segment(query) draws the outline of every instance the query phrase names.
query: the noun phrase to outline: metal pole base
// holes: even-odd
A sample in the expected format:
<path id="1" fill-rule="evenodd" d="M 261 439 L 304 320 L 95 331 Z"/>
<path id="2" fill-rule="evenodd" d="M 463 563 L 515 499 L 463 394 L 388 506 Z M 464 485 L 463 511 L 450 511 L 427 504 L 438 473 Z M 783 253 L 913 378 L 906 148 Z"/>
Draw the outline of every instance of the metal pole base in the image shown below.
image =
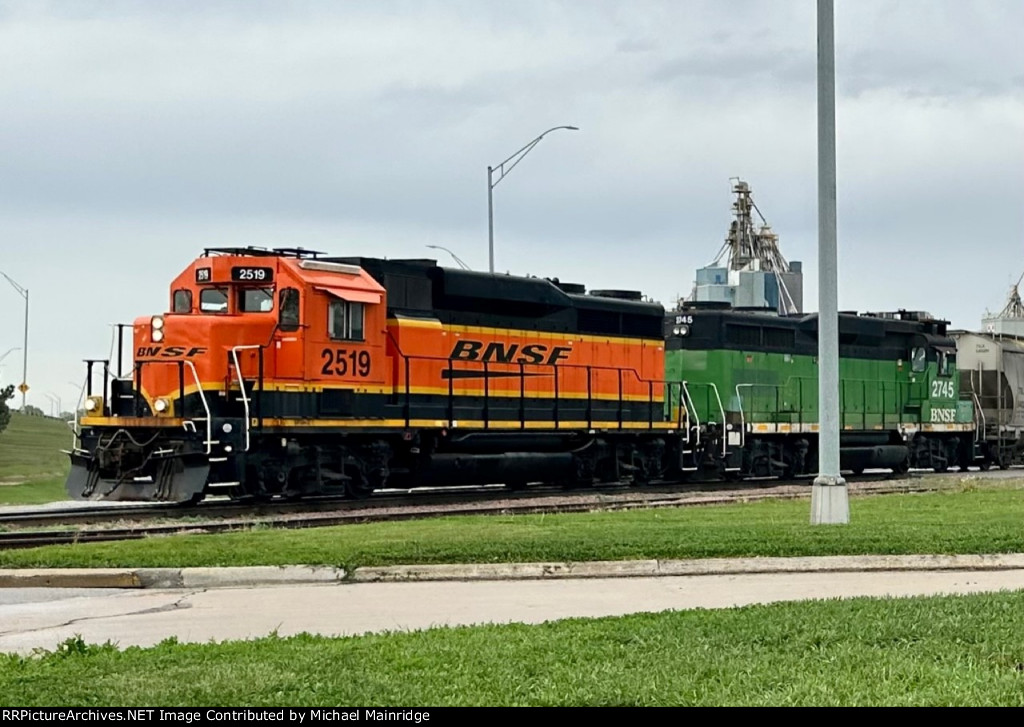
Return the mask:
<path id="1" fill-rule="evenodd" d="M 811 524 L 849 524 L 849 514 L 848 491 L 845 480 L 840 476 L 828 476 L 820 475 L 813 481 L 812 492 Z"/>

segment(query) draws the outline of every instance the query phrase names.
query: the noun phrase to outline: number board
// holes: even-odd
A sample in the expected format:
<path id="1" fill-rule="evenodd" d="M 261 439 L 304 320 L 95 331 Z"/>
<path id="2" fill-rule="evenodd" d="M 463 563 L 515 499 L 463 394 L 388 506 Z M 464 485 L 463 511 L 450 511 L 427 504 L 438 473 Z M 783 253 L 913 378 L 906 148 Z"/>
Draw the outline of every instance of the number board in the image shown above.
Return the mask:
<path id="1" fill-rule="evenodd" d="M 202 268 L 197 268 L 195 272 L 196 282 L 198 283 L 211 282 L 211 269 L 207 267 Z"/>
<path id="2" fill-rule="evenodd" d="M 274 270 L 270 267 L 260 267 L 236 266 L 231 268 L 231 281 L 236 282 L 273 282 Z"/>

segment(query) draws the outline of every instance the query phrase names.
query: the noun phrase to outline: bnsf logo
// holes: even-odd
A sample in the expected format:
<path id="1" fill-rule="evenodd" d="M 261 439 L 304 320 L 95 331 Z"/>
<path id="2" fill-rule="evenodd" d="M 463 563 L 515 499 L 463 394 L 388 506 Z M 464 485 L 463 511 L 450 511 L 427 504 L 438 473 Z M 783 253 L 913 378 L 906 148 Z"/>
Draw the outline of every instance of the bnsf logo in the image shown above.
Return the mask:
<path id="1" fill-rule="evenodd" d="M 452 360 L 475 361 L 494 363 L 539 364 L 556 365 L 559 360 L 568 359 L 572 347 L 551 347 L 541 344 L 529 344 L 522 346 L 513 343 L 509 344 L 494 342 L 485 345 L 482 341 L 461 340 L 456 343 L 449 356 Z"/>
<path id="2" fill-rule="evenodd" d="M 156 346 L 142 346 L 137 349 L 136 354 L 136 358 L 171 357 L 191 357 L 205 353 L 208 349 L 200 347 L 194 347 L 189 349 L 179 346 L 170 346 L 166 347 Z"/>

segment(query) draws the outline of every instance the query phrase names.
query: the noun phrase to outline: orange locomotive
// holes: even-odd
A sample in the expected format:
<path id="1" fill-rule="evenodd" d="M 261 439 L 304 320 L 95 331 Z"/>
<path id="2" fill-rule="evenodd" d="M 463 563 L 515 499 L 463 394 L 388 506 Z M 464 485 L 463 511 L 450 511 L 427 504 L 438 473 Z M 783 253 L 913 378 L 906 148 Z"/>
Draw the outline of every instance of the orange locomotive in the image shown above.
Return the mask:
<path id="1" fill-rule="evenodd" d="M 172 282 L 169 313 L 135 320 L 131 376 L 109 376 L 110 361 L 89 362 L 90 388 L 96 363 L 103 363 L 103 394 L 88 396 L 66 488 L 75 499 L 195 501 L 210 493 L 257 498 L 343 492 L 357 498 L 383 487 L 499 483 L 515 488 L 537 481 L 574 485 L 630 477 L 639 480 L 661 477 L 679 461 L 680 408 L 665 405 L 679 395 L 664 383 L 663 308 L 625 291 L 591 291 L 558 281 L 440 268 L 434 261 L 329 258 L 305 249 L 208 249 Z"/>

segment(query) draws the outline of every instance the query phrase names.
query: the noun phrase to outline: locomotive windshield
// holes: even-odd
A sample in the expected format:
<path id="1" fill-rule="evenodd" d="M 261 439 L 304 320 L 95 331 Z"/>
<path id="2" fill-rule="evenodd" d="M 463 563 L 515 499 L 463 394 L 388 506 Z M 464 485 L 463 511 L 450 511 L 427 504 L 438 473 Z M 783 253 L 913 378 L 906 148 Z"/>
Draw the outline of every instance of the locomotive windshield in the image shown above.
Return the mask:
<path id="1" fill-rule="evenodd" d="M 912 350 L 912 371 L 919 373 L 924 371 L 926 367 L 926 350 L 922 347 L 917 347 Z"/>
<path id="2" fill-rule="evenodd" d="M 273 288 L 242 288 L 238 290 L 238 310 L 241 312 L 268 312 L 273 310 L 274 301 L 273 298 Z"/>
<path id="3" fill-rule="evenodd" d="M 191 312 L 192 306 L 192 292 L 187 289 L 174 290 L 173 299 L 173 312 L 186 314 Z"/>
<path id="4" fill-rule="evenodd" d="M 225 288 L 211 288 L 203 288 L 200 294 L 200 311 L 206 313 L 224 313 L 228 312 L 228 290 Z"/>
<path id="5" fill-rule="evenodd" d="M 956 364 L 956 355 L 955 350 L 939 350 L 939 375 L 944 376 L 951 376 Z"/>

